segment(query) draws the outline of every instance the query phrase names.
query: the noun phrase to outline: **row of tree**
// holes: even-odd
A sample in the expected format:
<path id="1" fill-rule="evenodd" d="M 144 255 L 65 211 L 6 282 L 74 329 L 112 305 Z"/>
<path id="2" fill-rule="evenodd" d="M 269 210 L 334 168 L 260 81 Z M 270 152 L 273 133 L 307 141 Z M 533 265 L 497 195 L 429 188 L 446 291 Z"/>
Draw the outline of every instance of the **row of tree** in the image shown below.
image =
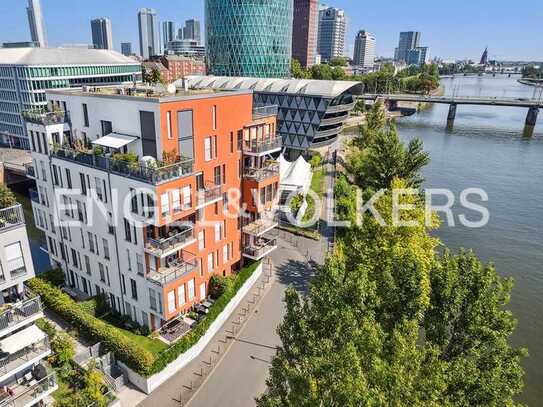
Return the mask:
<path id="1" fill-rule="evenodd" d="M 286 313 L 278 331 L 282 343 L 272 361 L 267 392 L 256 401 L 261 406 L 512 406 L 523 385 L 523 372 L 520 363 L 527 350 L 511 347 L 508 340 L 517 322 L 507 309 L 513 281 L 499 277 L 492 265 L 482 263 L 472 252 L 464 251 L 454 255 L 445 250 L 438 254 L 440 242 L 429 233 L 439 225 L 439 219 L 434 215 L 427 226 L 424 203 L 421 195 L 402 195 L 399 203 L 412 206 L 412 210 L 402 212 L 401 219 L 415 221 L 415 226 L 395 226 L 392 220 L 392 190 L 410 187 L 418 188 L 422 181 L 421 170 L 429 161 L 420 141 L 412 141 L 406 146 L 399 140 L 394 124 L 387 121 L 382 105 L 376 104 L 353 147 L 349 169 L 356 180 L 354 185 L 345 184 L 346 178 L 340 180 L 345 195 L 352 194 L 352 187 L 361 187 L 365 196 L 380 188 L 387 191 L 374 205 L 388 226 L 384 227 L 369 213 L 363 214 L 363 222 L 346 230 L 333 253 L 317 271 L 305 298 L 291 287 L 285 292 Z"/>
<path id="2" fill-rule="evenodd" d="M 523 67 L 522 72 L 522 76 L 523 78 L 532 79 L 543 79 L 543 63 L 541 63 L 539 68 L 534 67 L 536 66 L 530 65 Z"/>
<path id="3" fill-rule="evenodd" d="M 307 69 L 303 69 L 299 62 L 293 58 L 291 73 L 294 78 L 303 79 L 334 80 L 349 80 L 363 82 L 367 92 L 379 93 L 410 92 L 420 92 L 427 93 L 439 87 L 439 74 L 437 66 L 434 64 L 422 65 L 421 67 L 411 66 L 396 73 L 393 64 L 384 64 L 380 71 L 370 73 L 363 75 L 354 75 L 350 76 L 346 74 L 344 67 L 346 63 L 345 59 L 338 58 L 333 60 L 328 64 L 315 65 Z"/>

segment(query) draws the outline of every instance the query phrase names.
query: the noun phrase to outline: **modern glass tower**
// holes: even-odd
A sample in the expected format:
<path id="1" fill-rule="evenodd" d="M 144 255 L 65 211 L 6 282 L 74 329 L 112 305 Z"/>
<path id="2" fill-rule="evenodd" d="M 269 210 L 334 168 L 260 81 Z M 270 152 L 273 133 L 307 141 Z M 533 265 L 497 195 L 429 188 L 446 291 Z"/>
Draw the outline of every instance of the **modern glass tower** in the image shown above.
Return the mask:
<path id="1" fill-rule="evenodd" d="M 245 0 L 205 0 L 207 61 L 209 74 L 223 76 L 264 77 L 271 77 L 284 78 L 289 76 L 291 59 L 292 40 L 293 0 L 269 0 L 265 1 Z"/>

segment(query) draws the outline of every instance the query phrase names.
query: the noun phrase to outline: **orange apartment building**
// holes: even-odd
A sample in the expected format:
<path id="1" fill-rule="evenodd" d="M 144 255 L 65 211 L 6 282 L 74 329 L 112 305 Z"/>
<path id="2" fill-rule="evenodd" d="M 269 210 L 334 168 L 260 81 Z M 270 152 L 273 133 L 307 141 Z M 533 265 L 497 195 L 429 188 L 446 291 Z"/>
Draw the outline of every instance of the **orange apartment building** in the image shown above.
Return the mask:
<path id="1" fill-rule="evenodd" d="M 67 283 L 75 290 L 89 296 L 104 293 L 114 308 L 154 331 L 207 298 L 210 278 L 214 275 L 228 276 L 249 261 L 260 260 L 276 248 L 275 240 L 265 236 L 275 225 L 272 210 L 278 198 L 279 169 L 271 154 L 281 151 L 281 140 L 276 135 L 276 107 L 253 108 L 252 91 L 178 91 L 175 95 L 151 94 L 135 89 L 104 88 L 82 91 L 49 91 L 47 97 L 50 107 L 56 106 L 55 112 L 35 117 L 28 126 L 38 190 L 33 204 L 36 217 L 46 222 L 37 222 L 46 234 L 52 263 L 65 271 Z M 60 187 L 69 188 L 69 199 L 77 209 L 75 216 L 52 199 Z M 87 222 L 87 212 L 98 204 L 106 207 L 109 220 L 96 216 L 92 225 Z M 83 221 L 79 227 L 62 226 L 55 228 L 52 224 L 55 219 L 62 225 L 75 218 Z M 127 155 L 138 159 L 130 164 L 118 159 Z M 88 201 L 89 196 L 95 196 L 97 202 Z M 89 147 L 89 151 L 82 151 L 81 144 Z"/>

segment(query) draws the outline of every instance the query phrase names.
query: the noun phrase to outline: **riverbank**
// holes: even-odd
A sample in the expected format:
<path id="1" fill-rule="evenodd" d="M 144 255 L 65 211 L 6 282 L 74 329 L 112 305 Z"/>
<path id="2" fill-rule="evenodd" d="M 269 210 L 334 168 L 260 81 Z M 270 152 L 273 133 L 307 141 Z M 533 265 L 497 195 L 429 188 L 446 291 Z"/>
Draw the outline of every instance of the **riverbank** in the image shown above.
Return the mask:
<path id="1" fill-rule="evenodd" d="M 516 80 L 520 83 L 524 85 L 535 87 L 543 87 L 543 79 L 531 79 L 523 78 Z"/>

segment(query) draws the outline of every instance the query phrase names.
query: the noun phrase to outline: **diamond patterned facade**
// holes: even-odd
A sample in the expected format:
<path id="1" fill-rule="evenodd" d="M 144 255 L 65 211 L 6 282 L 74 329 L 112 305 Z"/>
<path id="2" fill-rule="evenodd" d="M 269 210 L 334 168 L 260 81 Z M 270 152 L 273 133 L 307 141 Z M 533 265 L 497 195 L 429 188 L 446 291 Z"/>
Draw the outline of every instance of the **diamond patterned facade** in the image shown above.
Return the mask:
<path id="1" fill-rule="evenodd" d="M 208 72 L 213 75 L 230 76 L 240 76 L 282 78 L 288 77 L 290 72 L 292 38 L 293 0 L 206 0 L 205 6 L 206 22 L 206 41 Z"/>

